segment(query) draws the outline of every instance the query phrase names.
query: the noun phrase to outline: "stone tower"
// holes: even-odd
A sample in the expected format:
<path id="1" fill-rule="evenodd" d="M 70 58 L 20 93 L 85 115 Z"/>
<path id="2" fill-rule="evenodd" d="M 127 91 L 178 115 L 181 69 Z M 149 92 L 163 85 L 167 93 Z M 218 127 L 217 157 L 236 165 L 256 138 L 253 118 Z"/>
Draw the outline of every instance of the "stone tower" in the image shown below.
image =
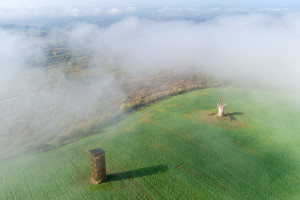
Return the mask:
<path id="1" fill-rule="evenodd" d="M 218 115 L 219 117 L 223 117 L 224 115 L 224 109 L 226 106 L 227 105 L 223 103 L 223 97 L 221 97 L 220 101 L 217 105 L 218 109 Z"/>
<path id="2" fill-rule="evenodd" d="M 99 184 L 106 181 L 107 179 L 106 171 L 105 156 L 105 151 L 99 148 L 95 149 L 89 150 L 91 159 L 92 179 L 92 180 L 95 184 Z"/>
<path id="3" fill-rule="evenodd" d="M 219 117 L 223 117 L 224 115 L 224 109 L 225 105 L 219 105 L 218 103 L 218 115 Z"/>

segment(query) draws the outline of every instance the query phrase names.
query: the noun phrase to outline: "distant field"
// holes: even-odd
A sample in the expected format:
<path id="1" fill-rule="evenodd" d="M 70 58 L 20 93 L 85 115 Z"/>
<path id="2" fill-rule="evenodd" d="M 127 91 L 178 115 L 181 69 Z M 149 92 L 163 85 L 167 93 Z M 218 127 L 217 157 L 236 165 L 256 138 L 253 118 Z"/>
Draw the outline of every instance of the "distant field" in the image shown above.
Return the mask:
<path id="1" fill-rule="evenodd" d="M 44 153 L 15 160 L 0 165 L 0 199 L 273 199 L 300 199 L 300 125 L 299 120 L 300 108 L 290 103 L 287 97 L 281 97 L 274 93 L 259 91 L 225 88 L 200 90 L 173 97 L 151 106 L 130 116 L 115 126 L 107 128 L 100 134 L 94 135 Z M 88 150 L 97 147 L 103 148 L 106 152 L 106 160 L 108 175 L 108 182 L 97 186 L 89 184 L 90 174 L 90 163 Z M 223 94 L 225 98 L 227 116 L 222 119 L 215 117 L 216 109 L 216 103 Z"/>

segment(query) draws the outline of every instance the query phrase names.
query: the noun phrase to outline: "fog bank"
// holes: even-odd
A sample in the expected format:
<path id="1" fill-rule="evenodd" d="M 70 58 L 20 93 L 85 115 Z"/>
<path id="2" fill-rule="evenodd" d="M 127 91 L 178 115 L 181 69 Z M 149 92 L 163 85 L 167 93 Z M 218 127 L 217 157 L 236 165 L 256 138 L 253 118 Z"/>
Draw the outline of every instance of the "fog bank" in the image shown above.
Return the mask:
<path id="1" fill-rule="evenodd" d="M 106 27 L 100 27 L 94 24 L 79 24 L 71 26 L 63 30 L 49 32 L 47 37 L 39 37 L 29 31 L 0 30 L 0 36 L 2 43 L 0 47 L 0 107 L 1 111 L 0 140 L 0 161 L 5 153 L 34 142 L 46 143 L 54 139 L 58 140 L 62 134 L 72 134 L 72 128 L 74 124 L 87 134 L 90 130 L 88 121 L 92 119 L 93 123 L 100 121 L 101 116 L 110 114 L 119 111 L 119 107 L 112 107 L 113 104 L 118 105 L 119 100 L 127 98 L 117 79 L 107 69 L 107 64 L 105 60 L 114 60 L 118 69 L 138 76 L 147 72 L 154 72 L 162 69 L 175 71 L 196 69 L 200 72 L 213 75 L 221 80 L 230 79 L 238 82 L 257 83 L 299 93 L 300 81 L 298 77 L 300 73 L 300 13 L 290 13 L 278 16 L 259 14 L 235 15 L 220 16 L 207 21 L 199 22 L 182 20 L 170 21 L 158 21 L 135 18 L 128 18 Z M 39 60 L 46 59 L 46 50 L 49 45 L 61 45 L 60 41 L 56 40 L 63 37 L 69 49 L 79 49 L 90 56 L 87 69 L 91 68 L 102 74 L 98 76 L 86 76 L 82 79 L 73 79 L 65 78 L 63 69 L 58 69 L 63 81 L 51 82 L 53 75 L 47 67 L 31 65 Z"/>
<path id="2" fill-rule="evenodd" d="M 161 68 L 177 68 L 196 67 L 201 71 L 209 72 L 221 78 L 230 78 L 244 80 L 256 81 L 276 86 L 297 90 L 299 89 L 299 80 L 297 77 L 299 74 L 300 24 L 299 20 L 300 16 L 297 12 L 279 16 L 256 14 L 240 15 L 220 17 L 204 22 L 182 21 L 177 21 L 159 22 L 134 18 L 130 18 L 114 24 L 107 28 L 99 28 L 93 25 L 87 24 L 82 24 L 75 27 L 70 34 L 72 43 L 84 48 L 89 48 L 96 52 L 105 51 L 120 58 L 122 67 L 132 70 L 149 70 Z"/>

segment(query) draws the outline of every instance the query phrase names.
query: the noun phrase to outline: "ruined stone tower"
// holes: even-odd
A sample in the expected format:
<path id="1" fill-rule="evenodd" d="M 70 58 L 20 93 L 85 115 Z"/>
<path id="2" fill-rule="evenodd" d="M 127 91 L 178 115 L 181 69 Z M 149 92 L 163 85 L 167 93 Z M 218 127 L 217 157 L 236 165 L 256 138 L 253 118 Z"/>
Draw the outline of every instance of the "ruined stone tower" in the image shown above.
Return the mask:
<path id="1" fill-rule="evenodd" d="M 223 117 L 224 115 L 224 107 L 226 106 L 222 106 L 218 105 L 218 115 L 219 117 Z"/>
<path id="2" fill-rule="evenodd" d="M 221 97 L 220 101 L 217 105 L 218 109 L 218 115 L 219 117 L 223 117 L 224 115 L 224 109 L 226 106 L 227 105 L 223 103 L 223 97 Z"/>
<path id="3" fill-rule="evenodd" d="M 91 159 L 92 179 L 92 180 L 95 184 L 99 184 L 106 181 L 107 179 L 106 171 L 105 158 L 105 151 L 99 148 L 95 149 L 89 150 Z"/>

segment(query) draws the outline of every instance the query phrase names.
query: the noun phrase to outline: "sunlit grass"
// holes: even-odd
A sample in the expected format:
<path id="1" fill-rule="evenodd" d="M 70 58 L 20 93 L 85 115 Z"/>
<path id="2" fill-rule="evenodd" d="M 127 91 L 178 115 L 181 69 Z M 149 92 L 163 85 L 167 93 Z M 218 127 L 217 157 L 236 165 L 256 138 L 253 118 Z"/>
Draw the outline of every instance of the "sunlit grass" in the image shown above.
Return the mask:
<path id="1" fill-rule="evenodd" d="M 300 199 L 300 193 L 300 136 L 300 124 L 295 120 L 299 111 L 290 104 L 282 102 L 289 101 L 273 93 L 236 89 L 205 89 L 177 96 L 153 105 L 128 117 L 115 126 L 108 128 L 100 134 L 88 137 L 59 148 L 38 155 L 26 157 L 0 165 L 0 199 L 96 199 L 194 199 Z M 106 151 L 106 158 L 109 181 L 98 186 L 89 185 L 90 173 L 90 165 L 88 149 L 100 147 Z M 219 118 L 214 115 L 217 102 L 222 94 L 225 98 L 227 118 Z"/>

